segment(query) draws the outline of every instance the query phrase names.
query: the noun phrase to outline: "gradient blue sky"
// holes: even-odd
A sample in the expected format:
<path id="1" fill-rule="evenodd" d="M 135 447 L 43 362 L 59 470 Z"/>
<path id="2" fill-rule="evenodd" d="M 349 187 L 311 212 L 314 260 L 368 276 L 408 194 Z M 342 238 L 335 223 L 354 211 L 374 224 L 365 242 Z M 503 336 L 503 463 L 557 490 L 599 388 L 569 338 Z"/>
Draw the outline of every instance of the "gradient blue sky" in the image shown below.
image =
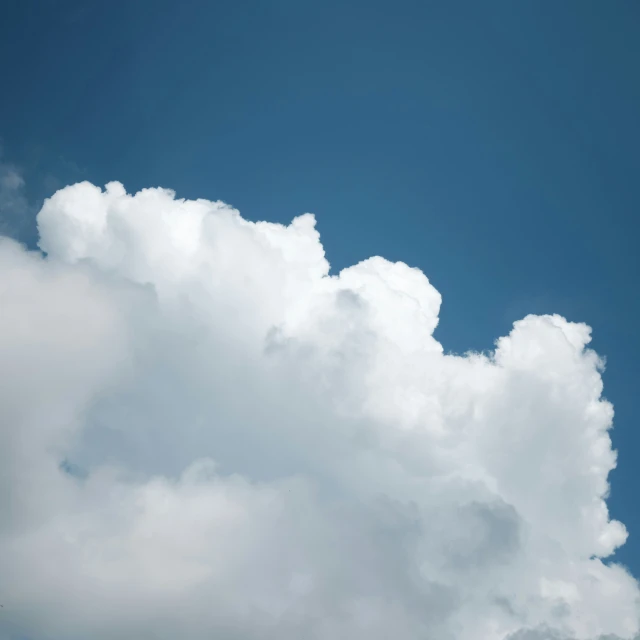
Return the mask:
<path id="1" fill-rule="evenodd" d="M 608 359 L 604 391 L 616 408 L 615 446 L 619 449 L 619 468 L 612 476 L 611 510 L 631 531 L 629 542 L 616 556 L 640 576 L 640 512 L 635 491 L 640 484 L 640 436 L 637 425 L 640 351 L 638 280 L 640 101 L 640 2 L 619 0 L 390 2 L 274 0 L 233 2 L 146 0 L 96 2 L 73 0 L 4 0 L 0 14 L 0 131 L 4 159 L 21 169 L 33 211 L 20 221 L 3 212 L 15 235 L 33 246 L 35 239 L 33 215 L 40 199 L 65 183 L 86 179 L 98 184 L 120 179 L 130 191 L 149 186 L 173 187 L 180 197 L 220 198 L 239 208 L 245 217 L 286 222 L 305 210 L 316 213 L 329 259 L 335 270 L 376 253 L 421 267 L 444 296 L 438 337 L 447 350 L 486 349 L 525 314 L 555 312 L 594 327 L 594 347 Z"/>

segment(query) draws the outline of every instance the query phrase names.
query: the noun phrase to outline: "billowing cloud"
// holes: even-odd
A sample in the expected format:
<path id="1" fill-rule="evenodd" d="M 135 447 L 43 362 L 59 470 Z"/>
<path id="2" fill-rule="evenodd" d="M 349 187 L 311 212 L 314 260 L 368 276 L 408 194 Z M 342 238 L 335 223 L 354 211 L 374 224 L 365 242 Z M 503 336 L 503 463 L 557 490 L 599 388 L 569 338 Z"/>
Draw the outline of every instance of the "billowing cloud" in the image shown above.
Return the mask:
<path id="1" fill-rule="evenodd" d="M 247 221 L 223 202 L 177 200 L 171 191 L 151 188 L 129 196 L 118 182 L 101 189 L 85 182 L 62 189 L 46 201 L 38 217 L 41 253 L 29 253 L 8 239 L 0 242 L 0 507 L 0 592 L 3 602 L 0 638 L 7 639 L 70 640 L 127 638 L 254 640 L 347 639 L 525 640 L 631 638 L 639 632 L 639 587 L 624 568 L 603 560 L 627 539 L 623 524 L 610 520 L 607 509 L 608 476 L 616 461 L 609 435 L 614 410 L 602 396 L 601 359 L 589 349 L 590 329 L 557 316 L 527 316 L 488 354 L 449 355 L 433 337 L 442 298 L 421 271 L 374 256 L 331 277 L 312 214 L 298 217 L 289 226 Z"/>

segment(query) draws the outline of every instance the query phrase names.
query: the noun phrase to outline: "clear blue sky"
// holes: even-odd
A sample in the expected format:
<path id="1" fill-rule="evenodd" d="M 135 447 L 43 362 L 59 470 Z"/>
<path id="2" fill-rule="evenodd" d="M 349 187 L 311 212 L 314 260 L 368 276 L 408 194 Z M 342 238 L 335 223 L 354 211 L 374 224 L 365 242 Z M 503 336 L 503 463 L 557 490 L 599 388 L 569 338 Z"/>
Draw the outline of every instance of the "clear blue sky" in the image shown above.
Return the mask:
<path id="1" fill-rule="evenodd" d="M 97 184 L 120 179 L 130 191 L 157 185 L 174 188 L 180 197 L 220 198 L 238 207 L 245 217 L 286 222 L 305 210 L 316 213 L 329 259 L 336 270 L 375 253 L 421 267 L 445 298 L 437 336 L 447 350 L 486 349 L 524 314 L 554 312 L 594 327 L 594 347 L 608 359 L 604 393 L 616 404 L 615 446 L 619 449 L 619 468 L 612 476 L 611 514 L 626 523 L 632 536 L 617 556 L 640 577 L 640 543 L 638 393 L 640 378 L 638 215 L 640 211 L 640 2 L 619 0 L 507 1 L 296 1 L 116 0 L 4 0 L 0 13 L 0 127 L 5 159 L 21 167 L 33 204 L 62 184 L 86 178 Z M 24 242 L 35 244 L 33 219 L 14 226 Z"/>

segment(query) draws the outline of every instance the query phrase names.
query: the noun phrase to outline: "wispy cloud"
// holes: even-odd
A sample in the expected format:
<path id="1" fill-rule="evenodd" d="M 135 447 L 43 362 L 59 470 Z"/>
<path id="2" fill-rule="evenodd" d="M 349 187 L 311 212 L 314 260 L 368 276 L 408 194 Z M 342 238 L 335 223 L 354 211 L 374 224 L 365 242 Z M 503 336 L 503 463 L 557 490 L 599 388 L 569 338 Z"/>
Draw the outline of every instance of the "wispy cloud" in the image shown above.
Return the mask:
<path id="1" fill-rule="evenodd" d="M 19 168 L 10 163 L 2 161 L 2 150 L 0 146 L 0 234 L 15 237 L 20 234 L 26 223 L 30 210 L 29 203 L 25 193 L 25 181 Z"/>

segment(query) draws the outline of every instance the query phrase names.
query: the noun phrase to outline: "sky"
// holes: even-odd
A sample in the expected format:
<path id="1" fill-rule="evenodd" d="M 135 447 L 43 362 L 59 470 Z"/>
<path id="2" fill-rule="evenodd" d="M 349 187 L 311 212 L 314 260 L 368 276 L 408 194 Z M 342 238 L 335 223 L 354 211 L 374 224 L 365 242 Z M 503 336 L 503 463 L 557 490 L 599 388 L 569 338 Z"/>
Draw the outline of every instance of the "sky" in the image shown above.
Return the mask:
<path id="1" fill-rule="evenodd" d="M 293 612 L 277 637 L 339 637 L 392 632 L 401 637 L 516 639 L 634 637 L 639 610 L 635 585 L 612 562 L 640 577 L 636 390 L 640 382 L 637 290 L 640 120 L 640 5 L 630 1 L 501 2 L 270 2 L 6 0 L 0 21 L 0 232 L 50 256 L 44 261 L 7 242 L 1 250 L 8 313 L 4 314 L 3 373 L 17 385 L 9 398 L 42 397 L 36 417 L 15 400 L 2 420 L 24 426 L 3 433 L 12 489 L 1 499 L 12 508 L 3 529 L 16 561 L 3 560 L 0 575 L 24 575 L 13 597 L 0 579 L 6 614 L 1 640 L 141 635 L 153 606 L 188 593 L 184 618 L 167 616 L 152 633 L 223 633 L 202 612 L 211 597 L 221 602 L 219 616 L 228 638 L 264 637 L 265 621 L 281 619 L 285 599 Z M 115 625 L 110 610 L 87 598 L 86 615 L 69 624 L 63 600 L 94 591 L 118 603 L 116 585 L 133 575 L 146 576 L 126 593 L 132 609 Z M 230 559 L 226 565 L 193 530 L 215 526 L 196 516 L 200 510 L 227 518 L 218 542 Z M 451 531 L 474 530 L 475 517 L 486 523 L 486 550 L 461 539 L 459 549 L 440 548 Z M 401 552 L 426 567 L 442 591 L 417 590 Z M 605 435 L 611 406 L 599 399 L 600 370 L 581 322 L 591 327 L 606 397 L 615 408 L 611 437 L 618 468 Z M 49 548 L 65 560 L 42 573 L 27 562 Z M 198 450 L 219 465 L 204 479 L 190 470 Z M 153 524 L 166 533 L 148 555 L 138 536 Z M 219 581 L 198 588 L 201 569 L 222 562 Z M 85 559 L 109 543 L 114 568 Z M 442 525 L 422 537 L 406 522 L 413 518 Z M 346 541 L 353 531 L 376 542 L 356 553 Z M 179 575 L 173 592 L 149 589 L 169 574 Z M 482 578 L 462 571 L 479 563 L 475 553 L 490 559 Z M 429 436 L 398 437 L 391 424 L 411 432 L 424 422 Z M 170 544 L 172 538 L 198 551 L 186 561 Z M 300 565 L 287 588 L 268 580 Z M 262 612 L 243 626 L 236 619 L 245 606 Z M 51 495 L 37 497 L 29 478 L 39 478 Z M 58 478 L 51 451 L 72 471 Z M 381 586 L 368 592 L 367 565 Z M 116 467 L 137 475 L 130 481 L 113 476 Z M 280 542 L 289 535 L 302 542 L 292 550 Z M 392 516 L 372 496 L 387 495 Z M 64 585 L 51 578 L 68 564 Z M 602 522 L 603 497 L 613 521 Z M 471 484 L 448 486 L 450 474 Z M 423 487 L 425 467 L 437 480 Z M 343 612 L 330 594 L 353 606 Z M 80 554 L 68 541 L 86 540 Z M 160 502 L 175 515 L 165 522 Z M 471 350 L 489 356 L 453 357 Z"/>

